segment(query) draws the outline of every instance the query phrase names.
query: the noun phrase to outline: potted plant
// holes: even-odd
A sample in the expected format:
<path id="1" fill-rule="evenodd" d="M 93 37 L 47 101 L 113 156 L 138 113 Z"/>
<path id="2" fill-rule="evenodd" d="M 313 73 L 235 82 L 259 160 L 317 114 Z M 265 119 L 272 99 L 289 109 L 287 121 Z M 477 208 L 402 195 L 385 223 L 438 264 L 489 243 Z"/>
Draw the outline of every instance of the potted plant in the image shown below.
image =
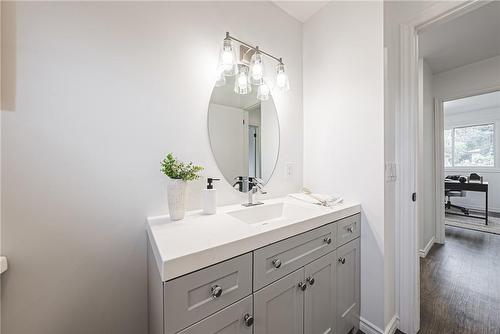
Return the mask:
<path id="1" fill-rule="evenodd" d="M 169 211 L 171 220 L 180 220 L 184 218 L 185 212 L 185 197 L 187 182 L 200 178 L 199 172 L 203 171 L 203 167 L 199 166 L 195 166 L 192 162 L 188 163 L 181 162 L 170 153 L 169 153 L 161 163 L 161 170 L 169 179 L 167 185 L 167 194 Z"/>

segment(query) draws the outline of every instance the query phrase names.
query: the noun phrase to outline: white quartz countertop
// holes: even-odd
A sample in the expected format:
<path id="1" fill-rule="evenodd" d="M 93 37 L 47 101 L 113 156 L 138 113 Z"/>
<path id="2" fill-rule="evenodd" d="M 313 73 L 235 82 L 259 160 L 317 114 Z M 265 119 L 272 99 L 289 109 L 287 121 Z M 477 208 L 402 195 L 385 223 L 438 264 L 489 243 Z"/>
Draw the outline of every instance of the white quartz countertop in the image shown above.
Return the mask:
<path id="1" fill-rule="evenodd" d="M 244 208 L 239 204 L 219 207 L 216 215 L 205 215 L 200 211 L 187 212 L 184 220 L 176 221 L 171 221 L 169 216 L 148 217 L 147 222 L 147 232 L 159 271 L 163 282 L 248 252 L 267 245 L 307 231 L 360 212 L 360 203 L 354 202 L 345 202 L 330 208 L 307 203 L 292 198 L 284 197 L 264 201 L 264 205 L 283 202 L 305 207 L 308 213 L 307 217 L 300 217 L 293 221 L 288 220 L 275 222 L 266 225 L 260 224 L 248 224 L 226 213 Z"/>

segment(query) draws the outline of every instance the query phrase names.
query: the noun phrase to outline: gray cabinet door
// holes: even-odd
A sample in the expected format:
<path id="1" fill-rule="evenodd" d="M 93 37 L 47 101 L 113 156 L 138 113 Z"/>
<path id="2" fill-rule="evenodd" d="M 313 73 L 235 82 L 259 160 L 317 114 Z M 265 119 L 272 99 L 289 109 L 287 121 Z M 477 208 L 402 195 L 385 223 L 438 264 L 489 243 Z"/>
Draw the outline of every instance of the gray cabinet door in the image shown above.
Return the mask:
<path id="1" fill-rule="evenodd" d="M 360 298 L 359 300 L 360 280 L 360 239 L 358 238 L 337 249 L 336 274 L 337 310 L 337 334 L 345 334 L 355 327 L 355 333 L 359 326 Z"/>
<path id="2" fill-rule="evenodd" d="M 305 291 L 298 287 L 299 283 L 304 283 L 304 268 L 301 268 L 264 288 L 258 291 L 254 295 L 254 307 L 255 313 L 254 334 L 303 334 L 303 328 L 304 296 Z"/>
<path id="3" fill-rule="evenodd" d="M 304 334 L 332 334 L 335 332 L 336 314 L 336 298 L 335 294 L 336 286 L 336 252 L 334 251 L 316 260 L 305 267 L 305 275 L 308 286 L 305 292 Z"/>
<path id="4" fill-rule="evenodd" d="M 244 299 L 236 303 L 193 325 L 178 333 L 179 334 L 252 334 L 252 327 L 251 323 L 245 324 L 245 316 L 252 316 L 252 296 L 249 296 Z"/>

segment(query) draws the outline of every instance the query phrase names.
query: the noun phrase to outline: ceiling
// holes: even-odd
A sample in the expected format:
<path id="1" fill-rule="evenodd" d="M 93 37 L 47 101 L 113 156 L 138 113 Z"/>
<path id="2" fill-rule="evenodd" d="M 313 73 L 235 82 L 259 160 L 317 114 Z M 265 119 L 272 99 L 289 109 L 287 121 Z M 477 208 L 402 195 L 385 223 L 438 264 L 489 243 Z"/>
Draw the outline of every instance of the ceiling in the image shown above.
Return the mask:
<path id="1" fill-rule="evenodd" d="M 419 40 L 419 47 L 420 57 L 424 58 L 434 73 L 439 73 L 499 55 L 500 55 L 500 1 L 494 1 L 475 10 L 448 22 L 430 27 L 421 34 Z"/>
<path id="2" fill-rule="evenodd" d="M 277 1 L 275 0 L 272 2 L 282 9 L 287 13 L 298 20 L 304 23 L 312 16 L 327 4 L 330 1 Z"/>
<path id="3" fill-rule="evenodd" d="M 466 112 L 498 108 L 500 109 L 500 91 L 495 92 L 473 96 L 455 100 L 444 102 L 444 110 L 446 114 L 456 114 Z"/>

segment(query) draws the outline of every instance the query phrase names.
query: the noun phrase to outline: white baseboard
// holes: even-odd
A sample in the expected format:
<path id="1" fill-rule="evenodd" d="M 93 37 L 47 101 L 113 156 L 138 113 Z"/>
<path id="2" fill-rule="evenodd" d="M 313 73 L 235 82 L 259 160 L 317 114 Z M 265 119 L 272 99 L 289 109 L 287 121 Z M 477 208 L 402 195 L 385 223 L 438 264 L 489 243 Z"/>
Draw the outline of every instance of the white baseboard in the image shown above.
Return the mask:
<path id="1" fill-rule="evenodd" d="M 384 334 L 394 334 L 396 331 L 398 327 L 399 323 L 399 319 L 396 314 L 393 317 L 387 325 L 385 329 Z"/>
<path id="2" fill-rule="evenodd" d="M 368 334 L 384 334 L 384 332 L 378 327 L 373 324 L 369 321 L 361 317 L 360 318 L 360 329 L 363 333 Z"/>
<path id="3" fill-rule="evenodd" d="M 360 329 L 363 333 L 368 334 L 394 334 L 396 331 L 398 327 L 399 323 L 399 317 L 396 315 L 394 315 L 387 325 L 384 331 L 369 321 L 361 317 L 360 318 Z"/>
<path id="4" fill-rule="evenodd" d="M 435 242 L 435 236 L 433 236 L 429 241 L 425 247 L 424 248 L 424 249 L 419 250 L 419 254 L 421 258 L 425 258 Z"/>

